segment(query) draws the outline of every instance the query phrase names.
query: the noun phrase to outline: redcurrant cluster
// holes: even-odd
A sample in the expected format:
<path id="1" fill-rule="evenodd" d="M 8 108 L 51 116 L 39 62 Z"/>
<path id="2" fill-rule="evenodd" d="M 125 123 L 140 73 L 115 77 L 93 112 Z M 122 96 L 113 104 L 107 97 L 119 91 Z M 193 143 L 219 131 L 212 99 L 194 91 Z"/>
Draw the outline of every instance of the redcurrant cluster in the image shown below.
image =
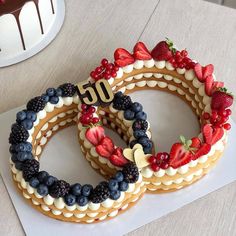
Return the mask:
<path id="1" fill-rule="evenodd" d="M 109 63 L 107 59 L 106 60 L 105 58 L 101 60 L 101 65 L 96 68 L 95 70 L 90 73 L 90 76 L 96 81 L 100 79 L 105 78 L 107 80 L 109 80 L 112 76 L 114 79 L 117 75 L 117 71 L 119 70 L 119 68 L 118 66 L 113 64 L 114 63 Z"/>
<path id="2" fill-rule="evenodd" d="M 170 157 L 168 153 L 164 152 L 160 152 L 162 153 L 157 153 L 156 156 L 151 156 L 148 160 L 151 165 L 152 170 L 156 172 L 157 171 L 161 168 L 163 169 L 167 169 L 169 166 L 169 161 Z"/>
<path id="3" fill-rule="evenodd" d="M 193 69 L 196 63 L 191 60 L 188 56 L 188 52 L 185 50 L 181 50 L 183 51 L 176 51 L 175 55 L 174 53 L 173 55 L 169 60 L 169 61 L 172 65 L 175 68 L 179 68 L 183 69 L 184 68 L 188 70 L 189 69 Z"/>
<path id="4" fill-rule="evenodd" d="M 211 124 L 215 127 L 222 127 L 227 130 L 228 130 L 232 127 L 231 126 L 229 123 L 225 123 L 228 121 L 229 117 L 231 114 L 232 113 L 230 109 L 223 110 L 215 111 L 217 110 L 212 110 L 212 114 L 210 114 L 207 112 L 206 111 L 203 115 L 203 117 L 205 120 L 209 120 Z"/>
<path id="5" fill-rule="evenodd" d="M 100 121 L 98 117 L 94 117 L 94 114 L 96 110 L 95 107 L 91 106 L 87 106 L 86 104 L 82 104 L 81 107 L 82 111 L 81 114 L 82 114 L 80 118 L 80 121 L 83 125 L 96 124 Z"/>

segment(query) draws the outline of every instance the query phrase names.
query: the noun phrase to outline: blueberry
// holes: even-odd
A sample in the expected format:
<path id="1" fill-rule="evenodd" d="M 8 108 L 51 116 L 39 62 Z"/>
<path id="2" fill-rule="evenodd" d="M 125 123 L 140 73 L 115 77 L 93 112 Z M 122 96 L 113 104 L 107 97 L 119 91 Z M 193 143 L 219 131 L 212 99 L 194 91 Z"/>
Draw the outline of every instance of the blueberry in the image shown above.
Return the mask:
<path id="1" fill-rule="evenodd" d="M 118 181 L 114 179 L 110 179 L 112 180 L 109 180 L 108 186 L 110 190 L 114 191 L 118 189 L 119 185 L 118 186 Z"/>
<path id="2" fill-rule="evenodd" d="M 122 191 L 126 191 L 128 188 L 128 183 L 124 181 L 123 181 L 119 183 L 119 190 Z"/>
<path id="3" fill-rule="evenodd" d="M 38 179 L 36 177 L 32 177 L 29 181 L 29 185 L 34 188 L 37 188 L 40 183 Z"/>
<path id="4" fill-rule="evenodd" d="M 76 201 L 76 197 L 74 195 L 70 194 L 69 194 L 65 196 L 64 199 L 65 203 L 69 206 L 70 206 L 74 205 Z"/>
<path id="5" fill-rule="evenodd" d="M 54 88 L 49 88 L 46 90 L 46 94 L 50 97 L 54 96 L 56 91 Z"/>
<path id="6" fill-rule="evenodd" d="M 136 143 L 137 145 L 137 140 L 132 140 L 129 145 L 132 149 Z"/>
<path id="7" fill-rule="evenodd" d="M 33 122 L 30 120 L 28 119 L 26 119 L 22 121 L 21 124 L 26 130 L 30 130 L 33 126 Z"/>
<path id="8" fill-rule="evenodd" d="M 81 194 L 81 185 L 78 183 L 75 184 L 71 186 L 71 191 L 73 195 L 78 196 Z"/>
<path id="9" fill-rule="evenodd" d="M 88 197 L 90 194 L 93 188 L 92 185 L 86 184 L 87 185 L 83 185 L 81 192 L 83 196 Z"/>
<path id="10" fill-rule="evenodd" d="M 57 97 L 62 96 L 62 92 L 61 88 L 57 88 L 56 91 L 56 96 L 59 96 Z"/>
<path id="11" fill-rule="evenodd" d="M 48 186 L 52 186 L 53 184 L 57 179 L 56 177 L 52 176 L 48 175 L 50 176 L 47 176 L 45 177 L 43 183 L 44 181 L 44 184 Z"/>
<path id="12" fill-rule="evenodd" d="M 141 111 L 137 113 L 136 112 L 135 118 L 141 120 L 146 120 L 147 118 L 147 114 L 145 112 Z"/>
<path id="13" fill-rule="evenodd" d="M 152 148 L 148 147 L 144 147 L 143 150 L 145 154 L 151 154 L 152 152 Z"/>
<path id="14" fill-rule="evenodd" d="M 30 159 L 33 159 L 33 157 L 32 153 L 28 152 L 18 152 L 17 155 L 17 160 L 21 162 L 23 162 Z"/>
<path id="15" fill-rule="evenodd" d="M 14 163 L 18 161 L 17 156 L 17 154 L 15 153 L 13 155 L 12 153 L 11 159 L 13 163 L 14 161 Z"/>
<path id="16" fill-rule="evenodd" d="M 26 142 L 24 143 L 25 147 L 25 151 L 30 152 L 32 151 L 32 144 L 28 142 Z"/>
<path id="17" fill-rule="evenodd" d="M 147 146 L 150 140 L 146 137 L 142 137 L 138 139 L 138 143 L 139 143 L 143 146 Z"/>
<path id="18" fill-rule="evenodd" d="M 19 162 L 15 162 L 15 168 L 18 170 L 22 170 L 23 164 L 24 163 L 17 161 Z"/>
<path id="19" fill-rule="evenodd" d="M 59 100 L 59 98 L 55 96 L 54 96 L 50 98 L 50 103 L 55 104 L 57 104 Z"/>
<path id="20" fill-rule="evenodd" d="M 119 198 L 121 194 L 119 190 L 115 190 L 110 192 L 110 197 L 112 200 L 116 200 L 119 199 Z"/>
<path id="21" fill-rule="evenodd" d="M 129 110 L 125 110 L 124 113 L 124 118 L 127 120 L 133 120 L 135 116 L 135 113 L 132 111 L 128 109 Z"/>
<path id="22" fill-rule="evenodd" d="M 123 95 L 124 94 L 120 91 L 118 92 L 113 96 L 116 98 L 122 97 Z"/>
<path id="23" fill-rule="evenodd" d="M 9 149 L 10 154 L 11 153 L 15 153 L 16 152 L 15 148 L 16 146 L 15 145 L 11 145 Z"/>
<path id="24" fill-rule="evenodd" d="M 26 148 L 24 143 L 20 143 L 16 145 L 15 148 L 16 153 L 17 152 L 21 152 L 26 151 Z"/>
<path id="25" fill-rule="evenodd" d="M 124 177 L 122 172 L 120 171 L 118 171 L 115 175 L 115 179 L 119 182 L 123 181 Z"/>
<path id="26" fill-rule="evenodd" d="M 146 132 L 143 130 L 135 130 L 133 133 L 134 137 L 137 139 L 141 138 L 142 137 L 147 137 Z"/>
<path id="27" fill-rule="evenodd" d="M 46 104 L 49 100 L 49 96 L 47 94 L 43 94 L 41 97 L 43 98 L 44 102 L 46 102 Z"/>
<path id="28" fill-rule="evenodd" d="M 47 186 L 43 184 L 39 184 L 37 188 L 38 195 L 39 194 L 42 196 L 46 196 L 48 193 L 48 187 Z"/>
<path id="29" fill-rule="evenodd" d="M 134 102 L 133 104 L 132 102 L 131 109 L 132 111 L 136 113 L 141 112 L 143 109 L 142 105 L 140 103 L 136 102 Z"/>
<path id="30" fill-rule="evenodd" d="M 85 206 L 88 202 L 88 198 L 84 196 L 80 196 L 77 198 L 77 202 L 79 206 Z"/>
<path id="31" fill-rule="evenodd" d="M 40 171 L 37 176 L 38 179 L 42 184 L 44 181 L 49 175 L 46 171 Z"/>
<path id="32" fill-rule="evenodd" d="M 37 117 L 36 113 L 33 111 L 27 111 L 27 119 L 31 120 L 32 122 L 36 121 Z"/>
<path id="33" fill-rule="evenodd" d="M 21 111 L 16 114 L 17 121 L 24 121 L 22 120 L 26 119 L 26 112 L 25 111 Z"/>

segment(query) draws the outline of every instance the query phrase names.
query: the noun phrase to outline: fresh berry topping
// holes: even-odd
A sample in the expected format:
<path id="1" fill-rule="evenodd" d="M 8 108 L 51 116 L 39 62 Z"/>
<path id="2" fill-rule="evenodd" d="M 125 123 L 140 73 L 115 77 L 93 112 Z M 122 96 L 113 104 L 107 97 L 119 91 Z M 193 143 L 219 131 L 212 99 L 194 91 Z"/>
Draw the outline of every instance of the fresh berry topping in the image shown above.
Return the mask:
<path id="1" fill-rule="evenodd" d="M 223 125 L 224 129 L 229 130 L 231 129 L 231 127 L 230 123 L 226 123 Z"/>
<path id="2" fill-rule="evenodd" d="M 194 71 L 196 75 L 200 82 L 205 82 L 205 81 L 208 76 L 212 76 L 214 70 L 214 66 L 212 64 L 206 65 L 208 66 L 202 67 L 198 62 L 194 67 Z"/>
<path id="3" fill-rule="evenodd" d="M 44 179 L 44 184 L 49 187 L 53 185 L 56 180 L 57 182 L 57 178 L 53 176 L 50 175 L 48 176 Z"/>
<path id="4" fill-rule="evenodd" d="M 130 162 L 131 163 L 126 164 L 123 169 L 122 172 L 124 176 L 124 180 L 128 183 L 134 183 L 138 181 L 139 176 L 139 172 L 137 167 L 134 163 Z"/>
<path id="5" fill-rule="evenodd" d="M 177 168 L 190 162 L 192 158 L 192 154 L 193 155 L 191 151 L 192 150 L 191 146 L 192 142 L 191 140 L 184 140 L 186 139 L 182 136 L 180 136 L 181 142 L 182 143 L 177 143 L 173 144 L 170 153 L 170 161 L 169 163 L 171 167 L 176 168 Z"/>
<path id="6" fill-rule="evenodd" d="M 124 111 L 124 118 L 127 120 L 133 120 L 135 117 L 135 112 L 134 112 L 131 110 L 128 109 Z"/>
<path id="7" fill-rule="evenodd" d="M 104 137 L 99 143 L 100 144 L 96 146 L 96 150 L 99 155 L 106 158 L 110 158 L 114 151 L 114 145 L 112 140 L 108 137 Z"/>
<path id="8" fill-rule="evenodd" d="M 133 51 L 134 51 L 134 58 L 138 60 L 148 60 L 152 59 L 152 57 L 150 53 L 147 48 L 143 42 L 140 42 L 136 43 L 136 44 Z"/>
<path id="9" fill-rule="evenodd" d="M 90 200 L 94 203 L 100 203 L 104 201 L 108 198 L 109 198 L 110 194 L 107 182 L 106 184 L 100 184 L 94 188 L 90 197 Z"/>
<path id="10" fill-rule="evenodd" d="M 67 194 L 64 198 L 64 200 L 66 204 L 66 205 L 71 206 L 75 204 L 76 202 L 76 197 L 75 196 L 71 194 Z"/>
<path id="11" fill-rule="evenodd" d="M 37 114 L 33 111 L 26 111 L 26 119 L 33 121 L 32 122 L 36 121 L 37 117 Z"/>
<path id="12" fill-rule="evenodd" d="M 135 60 L 133 56 L 126 50 L 122 48 L 118 48 L 114 53 L 115 64 L 116 64 L 121 67 L 123 67 L 131 64 L 134 63 Z"/>
<path id="13" fill-rule="evenodd" d="M 113 153 L 110 157 L 110 161 L 113 165 L 118 166 L 123 166 L 128 163 L 127 159 L 123 156 L 123 152 L 121 148 L 116 148 Z"/>
<path id="14" fill-rule="evenodd" d="M 50 97 L 49 102 L 53 104 L 57 104 L 59 101 L 59 97 L 55 96 L 51 96 L 53 97 Z"/>
<path id="15" fill-rule="evenodd" d="M 132 105 L 132 101 L 130 97 L 131 96 L 124 95 L 123 96 L 115 97 L 114 98 L 113 103 L 113 107 L 118 110 L 127 110 Z"/>
<path id="16" fill-rule="evenodd" d="M 26 111 L 21 111 L 17 113 L 16 116 L 18 122 L 22 121 L 26 119 Z"/>
<path id="17" fill-rule="evenodd" d="M 204 112 L 203 114 L 203 118 L 206 120 L 209 120 L 210 118 L 210 114 L 208 112 Z"/>
<path id="18" fill-rule="evenodd" d="M 132 148 L 133 148 L 135 144 L 139 143 L 136 141 L 138 140 L 132 140 L 129 145 L 131 149 Z"/>
<path id="19" fill-rule="evenodd" d="M 46 94 L 50 97 L 55 95 L 56 94 L 56 90 L 53 88 L 49 88 L 46 90 Z"/>
<path id="20" fill-rule="evenodd" d="M 33 125 L 33 122 L 31 120 L 27 119 L 26 119 L 22 121 L 21 124 L 26 130 L 28 130 L 32 129 Z"/>
<path id="21" fill-rule="evenodd" d="M 206 143 L 202 144 L 200 148 L 195 152 L 192 158 L 192 160 L 195 160 L 202 156 L 208 154 L 211 149 L 211 145 Z"/>
<path id="22" fill-rule="evenodd" d="M 170 156 L 169 154 L 165 152 L 160 152 L 162 153 L 157 153 L 157 155 L 155 156 L 151 156 L 148 161 L 151 165 L 152 170 L 156 172 L 161 168 L 163 169 L 167 169 L 169 166 L 169 162 Z"/>
<path id="23" fill-rule="evenodd" d="M 141 130 L 146 131 L 148 128 L 148 122 L 145 120 L 136 120 L 136 122 L 135 120 L 132 126 L 132 127 L 134 131 L 137 130 Z"/>
<path id="24" fill-rule="evenodd" d="M 156 172 L 160 170 L 160 168 L 156 163 L 152 163 L 151 166 L 150 166 L 153 171 Z"/>
<path id="25" fill-rule="evenodd" d="M 173 46 L 173 42 L 168 39 L 166 41 L 162 41 L 157 44 L 154 48 L 151 53 L 151 55 L 153 58 L 153 59 L 161 61 L 162 60 L 168 61 L 172 56 L 175 51 L 175 48 Z"/>
<path id="26" fill-rule="evenodd" d="M 46 104 L 46 103 L 42 97 L 41 96 L 37 96 L 39 97 L 36 97 L 30 100 L 27 104 L 27 110 L 36 112 L 36 113 L 44 109 L 44 108 Z"/>
<path id="27" fill-rule="evenodd" d="M 102 139 L 104 138 L 105 134 L 104 128 L 101 126 L 95 126 L 91 128 L 88 128 L 85 134 L 87 140 L 95 146 L 99 144 Z"/>
<path id="28" fill-rule="evenodd" d="M 119 183 L 119 190 L 122 191 L 126 191 L 128 188 L 128 183 L 124 181 L 123 181 Z"/>
<path id="29" fill-rule="evenodd" d="M 211 145 L 212 145 L 218 141 L 222 138 L 224 134 L 224 130 L 221 128 L 212 127 L 212 125 L 211 124 L 207 124 L 203 126 L 202 130 L 203 136 L 205 143 L 207 143 Z"/>
<path id="30" fill-rule="evenodd" d="M 119 199 L 120 195 L 121 197 L 121 194 L 119 190 L 114 190 L 110 192 L 110 197 L 112 200 L 116 200 Z"/>
<path id="31" fill-rule="evenodd" d="M 205 91 L 208 96 L 211 96 L 212 94 L 212 89 L 214 82 L 213 76 L 211 75 L 209 76 L 207 76 L 205 80 Z"/>
<path id="32" fill-rule="evenodd" d="M 79 196 L 81 193 L 81 188 L 82 190 L 81 184 L 77 183 L 71 186 L 71 193 L 76 196 Z"/>
<path id="33" fill-rule="evenodd" d="M 33 156 L 31 152 L 19 152 L 15 155 L 17 156 L 17 160 L 21 162 L 23 162 L 27 160 L 33 159 Z"/>
<path id="34" fill-rule="evenodd" d="M 143 107 L 140 103 L 136 102 L 132 103 L 132 104 L 130 108 L 133 112 L 137 113 L 143 111 Z"/>
<path id="35" fill-rule="evenodd" d="M 24 181 L 28 181 L 38 173 L 39 169 L 39 163 L 38 161 L 34 159 L 29 159 L 31 160 L 26 160 L 23 164 L 22 171 L 23 169 L 23 178 L 26 180 Z"/>
<path id="36" fill-rule="evenodd" d="M 49 193 L 52 197 L 57 198 L 64 197 L 67 193 L 68 195 L 68 193 L 70 189 L 70 185 L 66 182 L 63 180 L 60 180 L 56 181 L 51 187 L 50 186 Z"/>
<path id="37" fill-rule="evenodd" d="M 135 118 L 138 120 L 146 120 L 147 118 L 147 114 L 145 112 L 141 111 L 137 113 L 136 112 Z"/>
<path id="38" fill-rule="evenodd" d="M 134 137 L 137 139 L 141 138 L 142 137 L 147 137 L 147 135 L 145 131 L 143 130 L 135 130 L 133 133 Z"/>
<path id="39" fill-rule="evenodd" d="M 40 171 L 37 175 L 37 177 L 41 183 L 43 183 L 49 175 L 48 172 L 44 171 Z"/>
<path id="40" fill-rule="evenodd" d="M 220 88 L 219 90 L 214 92 L 212 95 L 212 97 L 211 108 L 215 110 L 223 110 L 229 107 L 233 104 L 233 95 L 229 93 L 228 93 L 226 88 Z"/>
<path id="41" fill-rule="evenodd" d="M 38 188 L 37 186 L 37 191 L 39 195 L 44 196 L 46 196 L 47 195 L 49 191 L 47 186 L 44 184 L 39 184 Z"/>
<path id="42" fill-rule="evenodd" d="M 76 201 L 79 206 L 84 206 L 88 204 L 88 198 L 84 196 L 79 196 Z"/>
<path id="43" fill-rule="evenodd" d="M 120 171 L 119 171 L 115 174 L 114 178 L 119 182 L 123 181 L 124 177 L 122 172 Z"/>
<path id="44" fill-rule="evenodd" d="M 191 148 L 199 148 L 201 145 L 201 140 L 197 137 L 195 137 L 190 140 L 192 141 Z"/>
<path id="45" fill-rule="evenodd" d="M 81 193 L 83 196 L 88 197 L 92 191 L 93 190 L 93 186 L 89 184 L 86 184 L 82 186 Z"/>
<path id="46" fill-rule="evenodd" d="M 59 86 L 60 90 L 61 88 L 62 93 L 62 97 L 70 97 L 74 96 L 74 95 L 76 92 L 76 86 L 70 83 L 66 83 Z"/>
<path id="47" fill-rule="evenodd" d="M 40 183 L 38 179 L 36 177 L 32 177 L 29 181 L 29 185 L 34 188 L 37 188 Z"/>
<path id="48" fill-rule="evenodd" d="M 32 144 L 28 142 L 24 142 L 20 143 L 16 145 L 15 146 L 15 151 L 18 152 L 31 152 L 32 150 Z"/>
<path id="49" fill-rule="evenodd" d="M 11 144 L 15 144 L 19 143 L 24 142 L 28 139 L 29 135 L 29 133 L 27 131 L 22 125 L 16 123 L 12 125 L 11 130 L 10 136 L 9 139 L 9 143 Z"/>
<path id="50" fill-rule="evenodd" d="M 118 190 L 119 184 L 118 186 L 118 181 L 114 179 L 110 179 L 108 183 L 109 190 L 114 191 L 114 190 Z"/>

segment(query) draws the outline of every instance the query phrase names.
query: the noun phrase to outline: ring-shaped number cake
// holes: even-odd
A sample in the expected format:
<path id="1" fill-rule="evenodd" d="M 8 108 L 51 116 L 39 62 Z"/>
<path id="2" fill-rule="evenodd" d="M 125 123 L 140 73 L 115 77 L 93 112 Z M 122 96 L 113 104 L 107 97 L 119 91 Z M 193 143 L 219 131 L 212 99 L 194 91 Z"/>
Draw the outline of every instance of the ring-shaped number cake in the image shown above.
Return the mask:
<path id="1" fill-rule="evenodd" d="M 142 176 L 139 172 L 137 166 L 133 163 L 126 163 L 121 170 L 117 171 L 109 181 L 103 181 L 94 187 L 89 184 L 82 185 L 79 183 L 70 184 L 64 180 L 60 180 L 45 171 L 41 170 L 39 160 L 44 147 L 54 133 L 70 125 L 75 124 L 78 109 L 81 105 L 76 86 L 69 83 L 65 83 L 56 89 L 52 88 L 47 89 L 46 93 L 30 100 L 27 104 L 26 109 L 17 113 L 16 118 L 16 122 L 12 125 L 10 137 L 9 136 L 11 158 L 10 160 L 13 179 L 16 186 L 19 191 L 30 204 L 36 209 L 46 215 L 53 218 L 64 221 L 83 223 L 89 223 L 98 222 L 111 218 L 128 209 L 132 206 L 142 197 L 146 187 L 142 181 Z M 93 121 L 95 125 L 99 120 L 95 118 Z M 91 165 L 96 165 L 91 160 Z M 94 110 L 91 107 L 89 112 Z"/>
<path id="2" fill-rule="evenodd" d="M 233 95 L 227 92 L 223 82 L 217 82 L 213 73 L 214 68 L 212 64 L 204 66 L 190 59 L 186 50 L 178 51 L 171 41 L 167 39 L 158 43 L 150 53 L 144 43 L 138 42 L 131 53 L 121 47 L 114 52 L 114 63 L 110 63 L 107 59 L 102 59 L 100 66 L 90 73 L 89 81 L 93 83 L 102 79 L 106 79 L 116 93 L 113 101 L 109 107 L 103 108 L 99 107 L 96 112 L 101 118 L 103 124 L 116 131 L 130 147 L 114 152 L 107 152 L 110 146 L 114 146 L 113 142 L 109 145 L 100 142 L 96 143 L 91 142 L 82 128 L 90 123 L 89 119 L 82 119 L 80 113 L 78 118 L 79 142 L 86 154 L 86 158 L 96 164 L 96 168 L 106 177 L 110 177 L 128 160 L 136 164 L 140 170 L 149 192 L 154 193 L 173 191 L 189 185 L 198 180 L 211 170 L 222 155 L 227 141 L 227 134 L 231 127 L 228 121 L 231 112 L 229 108 L 233 102 Z M 155 152 L 151 138 L 150 126 L 145 113 L 141 104 L 133 101 L 127 94 L 136 91 L 149 89 L 169 92 L 184 100 L 198 117 L 200 126 L 200 134 L 190 139 L 181 136 L 169 149 L 161 152 Z"/>

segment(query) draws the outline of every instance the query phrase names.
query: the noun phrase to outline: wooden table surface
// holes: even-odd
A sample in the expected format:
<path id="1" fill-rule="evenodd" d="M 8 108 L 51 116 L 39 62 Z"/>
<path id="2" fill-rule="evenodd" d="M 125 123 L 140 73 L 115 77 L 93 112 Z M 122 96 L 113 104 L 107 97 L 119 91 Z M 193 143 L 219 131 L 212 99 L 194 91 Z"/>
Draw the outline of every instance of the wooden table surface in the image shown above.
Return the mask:
<path id="1" fill-rule="evenodd" d="M 41 94 L 45 89 L 51 86 L 56 86 L 66 81 L 77 82 L 86 79 L 89 73 L 99 62 L 101 58 L 106 57 L 112 59 L 114 50 L 118 47 L 132 49 L 133 45 L 139 40 L 145 41 L 149 48 L 154 47 L 157 42 L 167 36 L 175 41 L 179 48 L 187 48 L 190 54 L 203 64 L 211 63 L 215 65 L 215 73 L 218 79 L 225 81 L 226 86 L 236 95 L 236 49 L 235 45 L 236 39 L 236 10 L 220 6 L 199 0 L 109 0 L 66 0 L 66 19 L 63 27 L 57 38 L 44 50 L 29 60 L 10 67 L 0 69 L 0 113 L 23 104 L 30 98 L 37 94 Z M 215 235 L 236 235 L 236 181 L 164 217 L 140 228 L 127 235 Z M 14 236 L 25 235 L 3 183 L 0 178 L 0 235 Z M 232 117 L 236 122 L 236 111 Z"/>

